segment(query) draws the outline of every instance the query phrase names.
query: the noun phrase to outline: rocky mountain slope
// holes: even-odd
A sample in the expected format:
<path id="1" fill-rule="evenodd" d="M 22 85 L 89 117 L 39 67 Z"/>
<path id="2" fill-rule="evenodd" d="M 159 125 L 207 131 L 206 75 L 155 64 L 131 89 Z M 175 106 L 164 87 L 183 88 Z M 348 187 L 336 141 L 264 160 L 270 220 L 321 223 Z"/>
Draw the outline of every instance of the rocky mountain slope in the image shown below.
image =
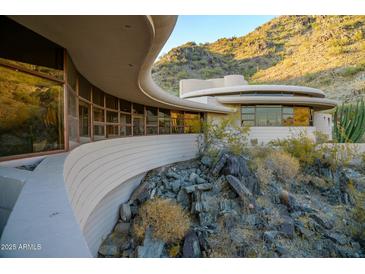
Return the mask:
<path id="1" fill-rule="evenodd" d="M 365 16 L 280 16 L 259 27 L 252 32 L 242 37 L 223 38 L 212 43 L 198 44 L 191 42 L 172 49 L 155 63 L 152 73 L 154 80 L 163 88 L 173 94 L 178 95 L 179 80 L 190 78 L 207 79 L 232 74 L 243 74 L 250 84 L 265 84 L 263 83 L 301 85 L 319 88 L 325 91 L 328 97 L 345 101 L 352 101 L 365 96 Z"/>
<path id="2" fill-rule="evenodd" d="M 276 180 L 263 184 L 251 170 L 245 157 L 225 154 L 214 164 L 211 158 L 205 156 L 199 161 L 191 161 L 179 163 L 150 171 L 128 201 L 120 206 L 120 218 L 113 231 L 105 240 L 99 248 L 99 257 L 138 257 L 142 258 L 159 257 L 225 257 L 364 257 L 364 239 L 357 237 L 354 229 L 362 229 L 352 214 L 354 203 L 351 188 L 356 188 L 359 192 L 364 193 L 365 175 L 348 168 L 334 172 L 327 167 L 318 163 L 314 166 L 313 175 L 307 183 L 298 180 L 289 192 L 283 189 L 283 184 Z M 185 215 L 179 212 L 185 210 Z"/>

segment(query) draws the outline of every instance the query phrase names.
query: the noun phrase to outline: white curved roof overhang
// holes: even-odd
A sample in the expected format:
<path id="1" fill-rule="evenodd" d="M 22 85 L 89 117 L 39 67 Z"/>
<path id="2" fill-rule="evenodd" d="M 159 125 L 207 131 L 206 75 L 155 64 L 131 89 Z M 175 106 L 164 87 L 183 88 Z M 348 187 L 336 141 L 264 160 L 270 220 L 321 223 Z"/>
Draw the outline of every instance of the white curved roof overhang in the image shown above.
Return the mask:
<path id="1" fill-rule="evenodd" d="M 282 85 L 241 85 L 239 86 L 232 86 L 226 87 L 212 88 L 187 92 L 181 95 L 181 98 L 189 98 L 205 96 L 230 95 L 240 93 L 249 93 L 253 92 L 262 93 L 269 92 L 273 93 L 278 92 L 283 92 L 291 94 L 298 94 L 305 95 L 313 97 L 324 98 L 325 96 L 324 92 L 318 89 L 307 87 L 300 86 Z"/>
<path id="2" fill-rule="evenodd" d="M 337 101 L 323 98 L 308 97 L 300 96 L 216 96 L 217 101 L 223 104 L 250 104 L 271 105 L 278 104 L 285 105 L 285 104 L 289 105 L 310 106 L 318 110 L 325 110 L 333 108 L 337 105 Z"/>
<path id="3" fill-rule="evenodd" d="M 177 16 L 134 16 L 130 15 L 74 16 L 55 16 L 9 16 L 14 20 L 66 49 L 71 57 L 78 71 L 94 85 L 106 92 L 117 97 L 141 104 L 158 107 L 164 107 L 173 109 L 227 113 L 232 111 L 229 107 L 213 106 L 189 101 L 170 95 L 155 84 L 151 76 L 151 68 L 158 54 L 169 37 L 175 25 Z"/>

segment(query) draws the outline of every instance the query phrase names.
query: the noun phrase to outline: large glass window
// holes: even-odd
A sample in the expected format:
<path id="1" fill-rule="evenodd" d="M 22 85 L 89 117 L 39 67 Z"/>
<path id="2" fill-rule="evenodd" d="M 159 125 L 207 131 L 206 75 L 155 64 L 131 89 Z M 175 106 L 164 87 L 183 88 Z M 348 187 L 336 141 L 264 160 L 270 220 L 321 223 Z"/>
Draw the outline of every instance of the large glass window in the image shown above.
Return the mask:
<path id="1" fill-rule="evenodd" d="M 128 113 L 131 113 L 131 102 L 120 99 L 119 101 L 120 103 L 120 111 Z"/>
<path id="2" fill-rule="evenodd" d="M 294 125 L 294 116 L 293 107 L 283 107 L 282 110 L 282 125 L 285 126 L 290 126 Z"/>
<path id="3" fill-rule="evenodd" d="M 0 157 L 5 156 L 64 149 L 63 107 L 63 86 L 56 82 L 11 69 L 1 66 L 0 68 Z"/>
<path id="4" fill-rule="evenodd" d="M 82 101 L 79 101 L 79 126 L 80 130 L 79 130 L 81 138 L 82 137 L 90 137 L 90 110 L 91 108 L 89 104 Z"/>
<path id="5" fill-rule="evenodd" d="M 93 130 L 94 128 L 94 140 L 97 140 L 104 139 L 105 135 L 105 126 L 103 125 L 94 125 Z"/>
<path id="6" fill-rule="evenodd" d="M 180 133 L 184 133 L 184 113 L 182 112 L 175 111 L 171 111 L 171 117 L 172 129 L 172 133 L 176 133 L 174 134 Z"/>
<path id="7" fill-rule="evenodd" d="M 146 134 L 149 135 L 154 135 L 158 134 L 158 113 L 157 108 L 153 107 L 146 107 Z"/>
<path id="8" fill-rule="evenodd" d="M 133 135 L 135 136 L 144 135 L 144 118 L 142 117 L 135 117 L 134 115 L 133 120 Z"/>
<path id="9" fill-rule="evenodd" d="M 83 76 L 79 74 L 79 96 L 89 101 L 91 100 L 91 85 Z"/>
<path id="10" fill-rule="evenodd" d="M 144 131 L 145 127 L 144 107 L 144 106 L 139 104 L 133 103 L 133 134 L 134 136 L 143 135 L 146 133 Z"/>
<path id="11" fill-rule="evenodd" d="M 242 106 L 241 111 L 242 125 L 257 126 L 309 126 L 312 124 L 311 111 L 310 107 L 284 106 L 277 105 L 273 106 L 260 105 L 256 106 Z"/>
<path id="12" fill-rule="evenodd" d="M 75 91 L 76 91 L 77 81 L 77 72 L 71 59 L 67 54 L 67 82 L 71 88 Z"/>
<path id="13" fill-rule="evenodd" d="M 121 113 L 120 116 L 120 135 L 123 136 L 131 136 L 132 133 L 131 128 L 131 116 L 132 115 L 128 114 Z"/>
<path id="14" fill-rule="evenodd" d="M 170 110 L 166 109 L 161 109 L 160 107 L 158 115 L 159 129 L 159 134 L 170 134 L 171 132 L 171 123 Z"/>
<path id="15" fill-rule="evenodd" d="M 185 112 L 184 115 L 184 133 L 200 133 L 201 131 L 200 113 L 193 113 Z"/>
<path id="16" fill-rule="evenodd" d="M 104 122 L 104 110 L 100 108 L 94 107 L 93 109 L 93 113 L 94 121 L 97 122 Z"/>
<path id="17" fill-rule="evenodd" d="M 78 141 L 78 127 L 79 127 L 78 123 L 77 108 L 78 100 L 77 95 L 72 89 L 68 87 L 67 90 L 68 114 L 67 112 L 68 124 L 68 131 L 69 141 L 72 148 Z"/>
<path id="18" fill-rule="evenodd" d="M 255 107 L 253 106 L 245 106 L 241 108 L 242 125 L 245 126 L 254 126 L 255 124 Z"/>
<path id="19" fill-rule="evenodd" d="M 104 93 L 98 89 L 97 88 L 93 88 L 92 95 L 94 105 L 95 104 L 103 107 L 104 105 Z"/>
<path id="20" fill-rule="evenodd" d="M 110 95 L 106 95 L 106 107 L 110 109 L 113 109 L 118 110 L 118 99 L 115 97 Z"/>
<path id="21" fill-rule="evenodd" d="M 107 130 L 107 138 L 109 138 L 118 137 L 119 133 L 118 130 L 119 130 L 117 125 L 108 125 L 106 126 Z"/>
<path id="22" fill-rule="evenodd" d="M 107 122 L 110 123 L 118 123 L 118 112 L 110 111 L 106 111 L 107 114 L 106 119 L 107 117 Z"/>
<path id="23" fill-rule="evenodd" d="M 311 123 L 311 115 L 310 108 L 306 107 L 294 107 L 294 126 L 309 126 Z"/>
<path id="24" fill-rule="evenodd" d="M 280 126 L 281 124 L 281 107 L 279 106 L 256 106 L 256 126 Z"/>

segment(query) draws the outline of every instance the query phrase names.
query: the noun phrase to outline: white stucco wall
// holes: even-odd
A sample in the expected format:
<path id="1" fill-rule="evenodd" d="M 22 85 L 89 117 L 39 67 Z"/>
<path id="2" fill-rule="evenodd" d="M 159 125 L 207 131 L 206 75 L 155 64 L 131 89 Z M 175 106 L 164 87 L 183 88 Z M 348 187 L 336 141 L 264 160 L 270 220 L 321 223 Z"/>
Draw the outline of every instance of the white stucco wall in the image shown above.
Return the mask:
<path id="1" fill-rule="evenodd" d="M 312 138 L 315 138 L 314 133 L 316 129 L 314 128 L 316 127 L 252 127 L 251 126 L 250 131 L 249 139 L 257 139 L 258 143 L 261 144 L 266 144 L 269 142 L 273 140 L 280 139 L 284 139 L 298 134 L 301 132 L 306 132 L 307 135 Z"/>
<path id="2" fill-rule="evenodd" d="M 317 131 L 321 132 L 325 134 L 329 137 L 330 140 L 332 140 L 332 124 L 333 126 L 332 116 L 333 115 L 319 112 L 315 112 L 314 115 L 313 120 L 313 124 Z"/>

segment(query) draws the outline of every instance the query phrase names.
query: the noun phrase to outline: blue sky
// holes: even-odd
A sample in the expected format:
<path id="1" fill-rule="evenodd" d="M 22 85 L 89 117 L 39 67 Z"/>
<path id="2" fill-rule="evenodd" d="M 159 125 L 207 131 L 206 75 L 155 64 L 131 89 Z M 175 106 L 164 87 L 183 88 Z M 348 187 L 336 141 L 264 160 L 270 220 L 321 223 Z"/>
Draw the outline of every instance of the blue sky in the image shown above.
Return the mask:
<path id="1" fill-rule="evenodd" d="M 227 38 L 235 36 L 242 36 L 252 31 L 257 27 L 270 20 L 276 16 L 268 15 L 246 15 L 240 16 L 236 15 L 224 16 L 219 15 L 215 16 L 206 15 L 200 16 L 190 15 L 188 16 L 179 16 L 175 28 L 160 54 L 160 56 L 167 52 L 171 49 L 187 42 L 192 41 L 198 43 L 213 42 L 220 38 L 226 37 Z"/>

